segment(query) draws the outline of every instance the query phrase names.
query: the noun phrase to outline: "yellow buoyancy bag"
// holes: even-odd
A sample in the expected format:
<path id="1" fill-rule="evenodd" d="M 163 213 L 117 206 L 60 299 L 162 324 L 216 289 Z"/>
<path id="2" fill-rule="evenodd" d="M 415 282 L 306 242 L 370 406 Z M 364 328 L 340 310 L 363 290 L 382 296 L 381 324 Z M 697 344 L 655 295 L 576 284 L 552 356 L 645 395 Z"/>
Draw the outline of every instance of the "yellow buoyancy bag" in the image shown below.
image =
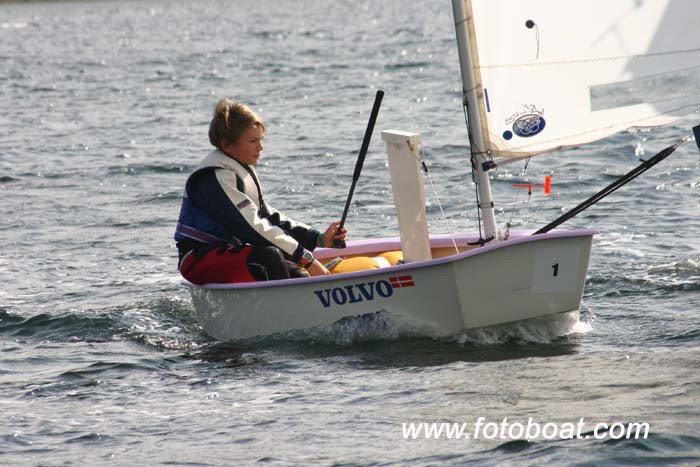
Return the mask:
<path id="1" fill-rule="evenodd" d="M 393 266 L 403 261 L 403 255 L 401 251 L 389 251 L 373 257 L 355 257 L 343 259 L 338 262 L 329 269 L 332 274 L 336 274 L 375 269 Z"/>

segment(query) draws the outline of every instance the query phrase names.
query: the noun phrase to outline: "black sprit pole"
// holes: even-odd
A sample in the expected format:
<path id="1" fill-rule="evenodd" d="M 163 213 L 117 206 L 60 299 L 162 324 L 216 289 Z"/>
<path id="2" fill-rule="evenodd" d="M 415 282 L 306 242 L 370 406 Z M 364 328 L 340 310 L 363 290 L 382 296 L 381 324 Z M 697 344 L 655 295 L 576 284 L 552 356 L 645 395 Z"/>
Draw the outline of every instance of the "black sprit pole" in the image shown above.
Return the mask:
<path id="1" fill-rule="evenodd" d="M 593 205 L 618 189 L 646 171 L 670 155 L 676 150 L 680 143 L 666 148 L 648 160 L 647 160 L 625 175 L 621 177 L 588 199 L 566 213 L 540 229 L 532 235 L 546 233 Z"/>
<path id="2" fill-rule="evenodd" d="M 365 158 L 374 128 L 378 113 L 384 93 L 382 90 L 378 90 L 376 96 L 362 144 L 358 157 L 355 168 L 349 193 L 346 202 L 342 217 L 336 233 L 340 233 L 343 229 L 348 212 L 354 192 L 356 184 L 360 176 Z M 346 248 L 345 242 L 341 240 L 334 240 L 333 247 L 338 248 Z"/>

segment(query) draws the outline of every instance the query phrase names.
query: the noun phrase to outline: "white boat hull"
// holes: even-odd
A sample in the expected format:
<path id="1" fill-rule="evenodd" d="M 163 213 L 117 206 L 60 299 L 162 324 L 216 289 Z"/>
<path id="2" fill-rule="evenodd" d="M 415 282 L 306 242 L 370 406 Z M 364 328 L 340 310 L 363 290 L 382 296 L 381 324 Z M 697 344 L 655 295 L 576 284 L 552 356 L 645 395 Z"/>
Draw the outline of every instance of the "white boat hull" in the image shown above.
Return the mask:
<path id="1" fill-rule="evenodd" d="M 392 314 L 429 327 L 434 335 L 451 335 L 464 330 L 512 322 L 577 310 L 581 304 L 594 230 L 577 230 L 532 236 L 523 234 L 508 240 L 437 259 L 379 269 L 319 277 L 241 284 L 212 284 L 201 286 L 189 284 L 195 309 L 205 331 L 216 339 L 229 340 L 329 325 L 343 318 L 384 310 Z M 350 242 L 342 254 L 368 254 L 400 248 L 399 238 Z M 452 241 L 446 236 L 431 237 L 431 247 L 436 250 L 448 248 Z M 317 259 L 330 258 L 340 250 L 317 250 Z M 470 237 L 460 236 L 457 240 L 460 246 L 465 246 Z"/>

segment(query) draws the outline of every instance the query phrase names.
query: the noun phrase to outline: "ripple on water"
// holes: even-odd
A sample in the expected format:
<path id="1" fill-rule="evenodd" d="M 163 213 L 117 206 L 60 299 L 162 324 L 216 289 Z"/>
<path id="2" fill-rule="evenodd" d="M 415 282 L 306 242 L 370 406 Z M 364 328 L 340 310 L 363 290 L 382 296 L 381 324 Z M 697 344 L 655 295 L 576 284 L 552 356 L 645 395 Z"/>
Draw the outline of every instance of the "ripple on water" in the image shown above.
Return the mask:
<path id="1" fill-rule="evenodd" d="M 208 465 L 252 464 L 259 460 L 277 464 L 498 465 L 698 464 L 697 310 L 700 303 L 698 169 L 697 149 L 687 144 L 665 162 L 566 225 L 597 229 L 581 320 L 507 325 L 438 338 L 429 328 L 382 313 L 344 320 L 327 327 L 231 342 L 216 342 L 202 332 L 178 275 L 172 234 L 186 177 L 210 150 L 207 128 L 216 99 L 225 95 L 251 105 L 268 123 L 263 161 L 258 167 L 270 203 L 295 219 L 322 228 L 341 214 L 375 90 L 387 91 L 347 223 L 354 239 L 398 235 L 381 130 L 395 128 L 421 134 L 432 179 L 454 230 L 476 231 L 477 224 L 451 12 L 444 2 L 336 2 L 323 9 L 318 1 L 262 2 L 231 14 L 231 2 L 205 0 L 196 2 L 29 2 L 3 5 L 0 23 L 0 107 L 4 117 L 0 144 L 0 234 L 4 250 L 0 254 L 0 453 L 3 465 Z M 502 229 L 508 219 L 525 229 L 542 226 L 638 163 L 638 150 L 653 154 L 658 138 L 681 139 L 697 115 L 667 129 L 620 134 L 603 141 L 499 168 L 491 185 Z M 401 421 L 407 419 L 458 421 L 481 413 L 494 421 L 510 416 L 565 420 L 572 414 L 596 415 L 601 421 L 633 422 L 632 417 L 654 417 L 653 436 L 639 441 L 594 442 L 589 440 L 479 443 L 450 440 L 402 441 Z M 511 184 L 524 178 L 541 181 L 544 175 L 553 175 L 553 195 L 534 193 L 529 203 Z M 447 231 L 432 193 L 426 193 L 431 233 Z"/>

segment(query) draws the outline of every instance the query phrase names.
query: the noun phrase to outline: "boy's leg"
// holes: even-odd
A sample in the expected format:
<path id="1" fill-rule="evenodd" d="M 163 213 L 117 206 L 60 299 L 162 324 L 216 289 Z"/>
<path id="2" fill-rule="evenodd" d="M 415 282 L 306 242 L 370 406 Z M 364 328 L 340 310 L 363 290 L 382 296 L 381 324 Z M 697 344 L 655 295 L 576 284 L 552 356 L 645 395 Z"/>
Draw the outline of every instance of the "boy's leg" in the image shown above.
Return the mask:
<path id="1" fill-rule="evenodd" d="M 233 247 L 209 247 L 191 252 L 183 259 L 180 270 L 184 278 L 193 283 L 200 285 L 210 283 L 229 283 L 252 282 L 258 280 L 250 271 L 247 264 L 249 256 L 254 247 L 250 245 Z"/>

